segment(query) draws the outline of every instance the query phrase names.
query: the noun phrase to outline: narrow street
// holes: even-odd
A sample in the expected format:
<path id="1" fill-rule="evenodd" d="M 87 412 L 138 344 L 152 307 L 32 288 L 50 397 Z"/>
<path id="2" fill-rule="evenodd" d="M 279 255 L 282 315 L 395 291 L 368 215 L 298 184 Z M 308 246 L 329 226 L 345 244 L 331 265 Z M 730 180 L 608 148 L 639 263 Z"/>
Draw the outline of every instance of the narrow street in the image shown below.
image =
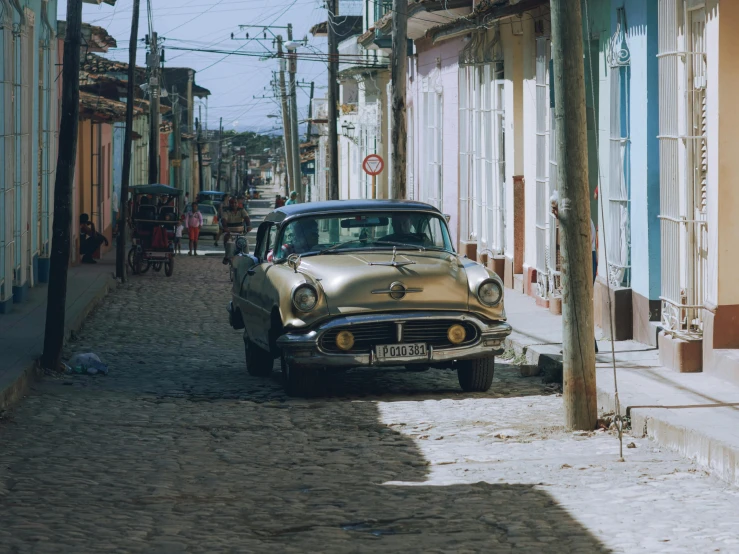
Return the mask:
<path id="1" fill-rule="evenodd" d="M 226 270 L 217 257 L 180 257 L 173 278 L 151 272 L 116 290 L 91 317 L 67 353 L 94 351 L 111 366 L 109 376 L 48 376 L 0 425 L 0 552 L 9 552 L 599 552 L 739 552 L 739 530 L 725 515 L 739 512 L 738 492 L 647 440 L 627 438 L 626 463 L 617 462 L 617 439 L 609 433 L 571 434 L 562 430 L 561 397 L 534 378 L 522 378 L 515 366 L 500 364 L 490 394 L 462 394 L 453 373 L 434 370 L 422 373 L 366 371 L 339 376 L 327 386 L 326 396 L 311 400 L 289 400 L 280 389 L 277 370 L 270 379 L 250 377 L 245 371 L 240 333 L 228 327 L 225 309 L 229 284 Z"/>

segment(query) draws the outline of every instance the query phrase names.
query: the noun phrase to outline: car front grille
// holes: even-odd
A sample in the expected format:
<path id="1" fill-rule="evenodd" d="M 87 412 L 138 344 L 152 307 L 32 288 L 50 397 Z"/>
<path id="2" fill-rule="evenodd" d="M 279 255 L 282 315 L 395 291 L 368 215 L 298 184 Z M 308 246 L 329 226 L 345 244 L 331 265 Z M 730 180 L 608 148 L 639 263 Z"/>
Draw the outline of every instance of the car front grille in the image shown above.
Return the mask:
<path id="1" fill-rule="evenodd" d="M 354 336 L 355 342 L 349 353 L 366 353 L 370 351 L 377 345 L 383 344 L 412 343 L 424 343 L 433 348 L 442 348 L 467 345 L 476 342 L 479 337 L 479 332 L 476 326 L 472 323 L 453 320 L 413 320 L 409 321 L 397 321 L 366 323 L 334 328 L 324 333 L 321 338 L 320 345 L 325 352 L 344 352 L 336 346 L 336 338 L 339 332 L 346 330 L 351 332 Z M 461 324 L 465 329 L 467 333 L 465 341 L 458 345 L 454 345 L 446 338 L 449 327 L 457 323 Z M 398 341 L 396 323 L 403 323 L 402 341 Z"/>

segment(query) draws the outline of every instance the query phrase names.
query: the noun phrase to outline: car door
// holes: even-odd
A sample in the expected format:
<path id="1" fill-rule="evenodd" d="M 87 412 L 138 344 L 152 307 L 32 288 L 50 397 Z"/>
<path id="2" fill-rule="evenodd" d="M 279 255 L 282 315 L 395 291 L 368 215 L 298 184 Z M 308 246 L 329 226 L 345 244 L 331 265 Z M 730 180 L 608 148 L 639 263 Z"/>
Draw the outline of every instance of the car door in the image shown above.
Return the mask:
<path id="1" fill-rule="evenodd" d="M 244 316 L 247 333 L 251 340 L 265 349 L 269 349 L 269 331 L 270 315 L 273 304 L 270 293 L 270 289 L 268 281 L 268 273 L 273 266 L 272 262 L 267 262 L 267 255 L 274 245 L 277 227 L 272 222 L 264 222 L 259 226 L 254 254 L 257 263 L 247 271 L 246 282 L 247 312 Z"/>

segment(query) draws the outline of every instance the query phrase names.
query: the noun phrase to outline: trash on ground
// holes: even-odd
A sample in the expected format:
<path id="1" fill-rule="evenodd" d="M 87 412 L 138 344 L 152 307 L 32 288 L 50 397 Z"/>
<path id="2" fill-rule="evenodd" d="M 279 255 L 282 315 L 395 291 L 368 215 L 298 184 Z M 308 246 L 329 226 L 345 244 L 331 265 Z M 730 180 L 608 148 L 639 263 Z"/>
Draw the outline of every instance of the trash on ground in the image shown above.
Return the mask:
<path id="1" fill-rule="evenodd" d="M 65 366 L 67 373 L 84 374 L 94 375 L 99 374 L 108 375 L 109 369 L 107 365 L 103 363 L 97 355 L 93 353 L 84 353 L 82 354 L 75 354 Z"/>

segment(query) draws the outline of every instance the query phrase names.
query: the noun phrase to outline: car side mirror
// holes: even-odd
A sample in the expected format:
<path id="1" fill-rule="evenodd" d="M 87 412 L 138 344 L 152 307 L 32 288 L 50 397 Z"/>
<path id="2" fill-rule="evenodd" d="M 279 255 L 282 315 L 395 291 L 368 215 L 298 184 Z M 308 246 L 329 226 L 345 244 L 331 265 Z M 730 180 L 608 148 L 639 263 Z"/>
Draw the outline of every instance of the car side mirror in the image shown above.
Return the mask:
<path id="1" fill-rule="evenodd" d="M 443 214 L 444 219 L 446 220 L 447 224 L 449 224 L 451 219 L 451 215 L 449 214 Z"/>

